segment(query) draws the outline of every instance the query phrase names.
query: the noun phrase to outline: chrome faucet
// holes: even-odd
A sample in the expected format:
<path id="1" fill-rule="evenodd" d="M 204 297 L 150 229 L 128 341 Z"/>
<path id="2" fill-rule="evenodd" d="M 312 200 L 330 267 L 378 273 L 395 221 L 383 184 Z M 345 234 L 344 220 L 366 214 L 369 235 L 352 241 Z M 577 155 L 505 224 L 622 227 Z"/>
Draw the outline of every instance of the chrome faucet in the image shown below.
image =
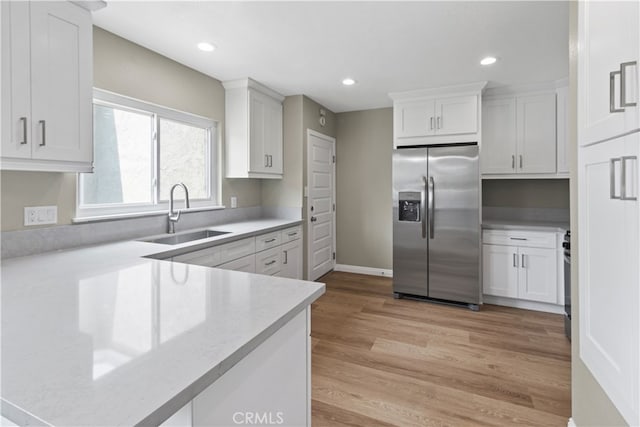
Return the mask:
<path id="1" fill-rule="evenodd" d="M 187 186 L 183 183 L 177 183 L 172 186 L 170 192 L 170 204 L 168 216 L 168 233 L 175 233 L 175 223 L 180 219 L 181 209 L 174 213 L 174 191 L 176 187 L 180 186 L 184 189 L 185 197 L 185 207 L 187 210 L 190 206 L 189 197 Z"/>

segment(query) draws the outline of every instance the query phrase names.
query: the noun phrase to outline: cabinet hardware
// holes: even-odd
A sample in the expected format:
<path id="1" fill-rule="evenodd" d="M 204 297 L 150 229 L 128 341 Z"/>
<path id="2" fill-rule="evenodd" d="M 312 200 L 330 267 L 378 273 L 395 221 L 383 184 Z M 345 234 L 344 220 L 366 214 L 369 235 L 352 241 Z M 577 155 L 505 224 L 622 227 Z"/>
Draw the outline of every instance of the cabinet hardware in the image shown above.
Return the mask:
<path id="1" fill-rule="evenodd" d="M 284 258 L 283 264 L 288 264 L 288 251 L 284 250 L 286 251 L 283 251 L 285 259 Z"/>
<path id="2" fill-rule="evenodd" d="M 528 239 L 526 238 L 510 237 L 510 241 L 511 240 L 526 241 Z"/>
<path id="3" fill-rule="evenodd" d="M 313 216 L 310 218 L 311 223 L 312 222 L 316 222 L 317 220 L 317 218 Z"/>
<path id="4" fill-rule="evenodd" d="M 269 167 L 273 167 L 272 155 L 269 155 Z"/>
<path id="5" fill-rule="evenodd" d="M 40 120 L 39 123 L 41 127 L 42 136 L 41 143 L 38 145 L 42 146 L 45 146 L 46 144 L 46 124 L 45 120 Z"/>
<path id="6" fill-rule="evenodd" d="M 421 223 L 422 239 L 426 239 L 427 235 L 426 226 L 426 205 L 425 201 L 426 197 L 425 194 L 428 190 L 427 178 L 424 175 L 422 178 L 423 184 L 423 188 L 421 192 L 421 199 L 420 203 L 421 211 L 420 213 L 421 217 Z"/>
<path id="7" fill-rule="evenodd" d="M 523 254 L 521 255 L 522 259 L 521 264 L 522 268 L 526 268 L 525 261 L 525 254 Z"/>
<path id="8" fill-rule="evenodd" d="M 264 166 L 267 167 L 269 167 L 269 159 L 267 154 L 265 154 L 265 162 Z"/>
<path id="9" fill-rule="evenodd" d="M 626 168 L 627 160 L 633 160 L 637 161 L 637 156 L 625 156 L 620 159 L 621 161 L 621 182 L 620 189 L 621 187 L 620 196 L 620 200 L 630 200 L 632 201 L 637 200 L 637 196 L 627 196 Z"/>
<path id="10" fill-rule="evenodd" d="M 620 103 L 621 107 L 632 107 L 638 104 L 635 102 L 626 102 L 626 71 L 627 67 L 632 66 L 637 66 L 637 61 L 633 61 L 620 64 L 620 78 L 621 82 L 620 95 Z"/>
<path id="11" fill-rule="evenodd" d="M 293 236 L 297 235 L 297 232 L 291 232 L 293 233 L 288 233 L 288 236 L 292 237 Z"/>
<path id="12" fill-rule="evenodd" d="M 442 127 L 442 123 L 441 116 L 438 116 L 437 119 L 437 129 L 441 129 Z"/>
<path id="13" fill-rule="evenodd" d="M 610 72 L 610 83 L 609 87 L 610 91 L 610 113 L 624 112 L 624 108 L 618 108 L 620 109 L 615 108 L 615 76 L 617 75 L 621 75 L 621 71 L 612 71 L 614 72 Z"/>
<path id="14" fill-rule="evenodd" d="M 269 266 L 275 264 L 276 262 L 276 260 L 273 260 L 269 262 L 264 264 L 265 266 Z"/>
<path id="15" fill-rule="evenodd" d="M 513 255 L 513 267 L 518 267 L 517 262 L 518 264 L 517 255 L 515 252 Z"/>
<path id="16" fill-rule="evenodd" d="M 512 157 L 512 169 L 515 169 L 515 155 L 510 156 Z"/>
<path id="17" fill-rule="evenodd" d="M 27 143 L 27 118 L 25 117 L 20 117 L 20 120 L 22 124 L 23 139 L 22 140 L 20 143 L 22 145 L 26 145 Z"/>
<path id="18" fill-rule="evenodd" d="M 434 126 L 434 118 L 432 117 L 430 117 L 430 130 L 433 130 Z"/>
<path id="19" fill-rule="evenodd" d="M 271 238 L 273 239 L 266 240 L 265 243 L 271 243 L 277 240 L 275 239 L 277 238 Z"/>
<path id="20" fill-rule="evenodd" d="M 429 184 L 428 203 L 428 207 L 429 211 L 428 215 L 429 219 L 429 230 L 430 240 L 435 238 L 435 195 L 435 185 L 433 177 L 429 177 Z"/>
<path id="21" fill-rule="evenodd" d="M 621 158 L 613 158 L 611 159 L 610 160 L 610 165 L 609 169 L 610 173 L 610 199 L 619 199 L 622 197 L 620 196 L 616 196 L 615 190 L 616 188 L 616 180 L 615 165 L 617 162 L 621 162 Z"/>
<path id="22" fill-rule="evenodd" d="M 519 166 L 521 170 L 523 167 L 523 156 L 521 155 L 519 155 Z"/>

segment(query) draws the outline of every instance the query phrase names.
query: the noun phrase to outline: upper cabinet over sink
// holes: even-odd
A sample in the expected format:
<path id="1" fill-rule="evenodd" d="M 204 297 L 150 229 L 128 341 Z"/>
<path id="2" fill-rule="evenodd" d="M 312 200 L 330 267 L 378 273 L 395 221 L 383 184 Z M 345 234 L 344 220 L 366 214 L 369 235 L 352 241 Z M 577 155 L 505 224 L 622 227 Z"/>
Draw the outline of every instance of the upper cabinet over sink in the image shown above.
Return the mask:
<path id="1" fill-rule="evenodd" d="M 69 172 L 91 172 L 93 159 L 92 116 L 92 19 L 89 11 L 66 1 L 36 2 L 14 2 L 2 1 L 2 123 L 0 168 L 4 170 L 60 171 Z"/>
<path id="2" fill-rule="evenodd" d="M 481 82 L 472 84 L 388 94 L 394 100 L 394 148 L 402 146 L 424 145 L 446 143 L 479 142 L 480 104 L 480 94 L 487 82 Z"/>
<path id="3" fill-rule="evenodd" d="M 281 179 L 283 175 L 283 96 L 251 79 L 236 80 L 224 82 L 226 119 L 225 130 L 226 165 L 226 178 L 254 178 Z"/>

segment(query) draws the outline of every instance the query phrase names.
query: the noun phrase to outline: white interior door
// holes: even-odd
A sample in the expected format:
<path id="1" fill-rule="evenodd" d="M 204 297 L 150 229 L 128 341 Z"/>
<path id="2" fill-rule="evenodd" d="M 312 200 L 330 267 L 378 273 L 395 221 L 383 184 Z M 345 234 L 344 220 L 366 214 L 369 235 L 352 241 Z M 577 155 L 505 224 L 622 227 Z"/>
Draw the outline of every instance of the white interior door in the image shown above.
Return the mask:
<path id="1" fill-rule="evenodd" d="M 307 185 L 308 189 L 307 210 L 307 237 L 308 247 L 307 256 L 308 280 L 315 280 L 333 269 L 335 262 L 335 227 L 334 210 L 335 188 L 335 167 L 334 163 L 335 147 L 335 139 L 310 130 L 307 130 Z"/>

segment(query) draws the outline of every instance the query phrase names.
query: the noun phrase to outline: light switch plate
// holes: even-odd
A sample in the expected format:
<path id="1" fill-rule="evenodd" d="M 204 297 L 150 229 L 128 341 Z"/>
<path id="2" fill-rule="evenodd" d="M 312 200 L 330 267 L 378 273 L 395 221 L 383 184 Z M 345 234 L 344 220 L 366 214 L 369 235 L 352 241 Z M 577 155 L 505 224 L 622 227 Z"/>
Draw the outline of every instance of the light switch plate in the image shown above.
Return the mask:
<path id="1" fill-rule="evenodd" d="M 235 196 L 231 196 L 230 199 L 231 208 L 237 208 L 237 197 Z"/>
<path id="2" fill-rule="evenodd" d="M 36 207 L 24 207 L 24 225 L 27 226 L 53 224 L 57 224 L 57 206 L 40 206 Z"/>

